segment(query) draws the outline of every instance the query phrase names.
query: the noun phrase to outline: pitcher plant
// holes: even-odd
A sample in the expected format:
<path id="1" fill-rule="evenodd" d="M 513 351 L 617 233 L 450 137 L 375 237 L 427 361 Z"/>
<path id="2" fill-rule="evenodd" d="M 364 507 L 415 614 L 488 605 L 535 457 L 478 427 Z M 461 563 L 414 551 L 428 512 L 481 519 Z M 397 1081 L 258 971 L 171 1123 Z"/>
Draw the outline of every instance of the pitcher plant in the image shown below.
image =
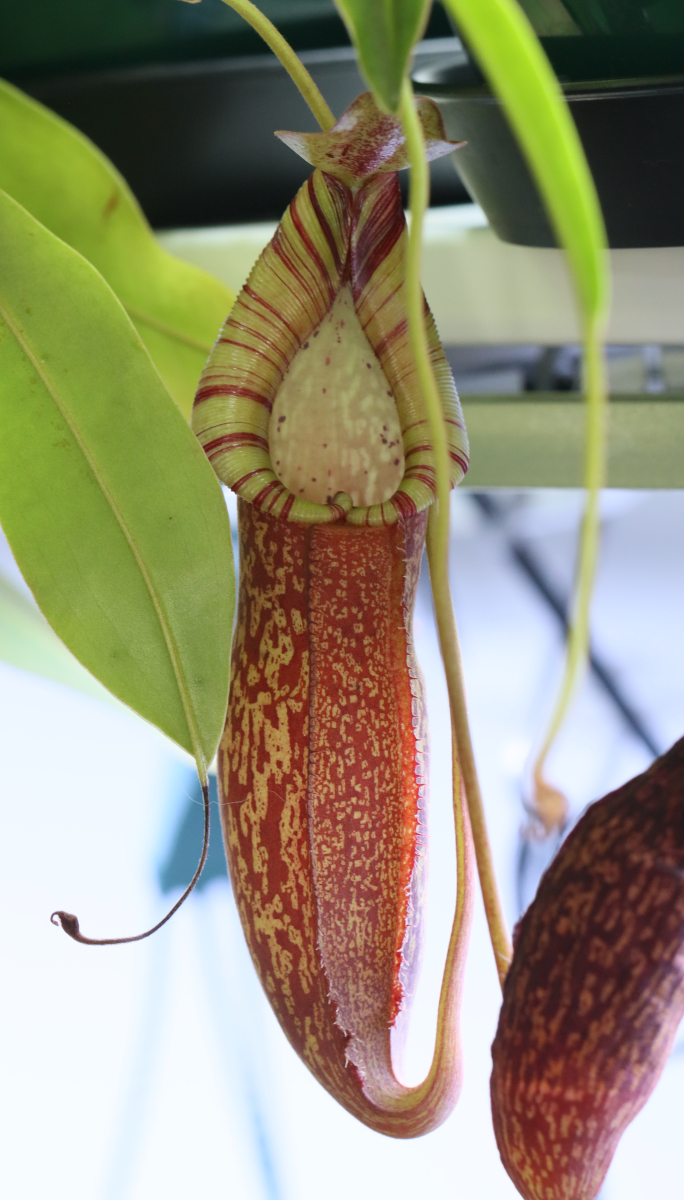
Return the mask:
<path id="1" fill-rule="evenodd" d="M 502 1161 L 527 1200 L 594 1200 L 622 1130 L 654 1087 L 683 1007 L 681 744 L 641 777 L 591 808 L 550 867 L 510 949 L 496 886 L 468 723 L 459 649 L 448 583 L 449 493 L 468 470 L 468 444 L 458 395 L 420 284 L 421 236 L 428 195 L 427 161 L 454 152 L 434 102 L 413 97 L 409 76 L 412 51 L 429 16 L 430 0 L 337 0 L 369 88 L 336 119 L 296 54 L 250 0 L 225 0 L 263 36 L 307 101 L 321 132 L 276 134 L 313 167 L 235 301 L 210 280 L 161 256 L 124 182 L 79 135 L 7 86 L 0 95 L 10 139 L 0 172 L 0 236 L 8 269 L 0 289 L 3 447 L 0 517 L 26 578 L 49 621 L 74 653 L 109 689 L 194 755 L 204 792 L 205 836 L 201 860 L 188 890 L 153 929 L 129 938 L 86 938 L 72 913 L 52 914 L 70 936 L 91 945 L 140 940 L 165 923 L 193 888 L 206 857 L 209 829 L 207 769 L 217 749 L 221 823 L 233 891 L 253 963 L 284 1033 L 312 1074 L 348 1111 L 377 1132 L 404 1139 L 434 1130 L 452 1111 L 461 1087 L 459 1011 L 477 868 L 504 1003 L 493 1051 L 492 1112 Z M 598 496 L 605 470 L 605 392 L 601 346 L 608 298 L 605 238 L 596 195 L 574 126 L 538 41 L 514 0 L 445 0 L 520 141 L 572 271 L 584 333 L 587 402 L 586 505 L 578 558 L 574 613 L 561 689 L 533 774 L 536 812 L 563 814 L 563 795 L 546 779 L 544 765 L 579 680 L 587 647 L 589 602 L 597 552 Z M 425 544 L 450 705 L 457 895 L 440 999 L 433 1062 L 422 1084 L 402 1083 L 402 1051 L 420 957 L 427 797 L 427 728 L 423 684 L 412 641 L 412 608 Z M 240 580 L 234 632 L 230 533 L 217 478 L 238 494 Z M 190 363 L 210 351 L 194 397 L 191 433 L 164 385 L 187 412 Z M 41 166 L 25 147 L 42 139 L 54 159 L 52 192 L 39 186 Z M 397 172 L 410 167 L 410 229 L 403 213 Z M 66 342 L 50 318 L 61 306 L 77 335 Z M 73 548 L 59 555 L 56 530 Z"/>

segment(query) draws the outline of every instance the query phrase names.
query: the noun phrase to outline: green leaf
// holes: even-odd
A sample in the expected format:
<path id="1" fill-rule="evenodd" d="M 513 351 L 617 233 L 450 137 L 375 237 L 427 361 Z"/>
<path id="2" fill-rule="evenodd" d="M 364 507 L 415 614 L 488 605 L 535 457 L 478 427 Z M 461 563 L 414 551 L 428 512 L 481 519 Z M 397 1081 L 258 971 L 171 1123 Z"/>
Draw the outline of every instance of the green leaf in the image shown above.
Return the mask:
<path id="1" fill-rule="evenodd" d="M 560 243 L 565 250 L 574 279 L 583 328 L 586 405 L 586 435 L 584 478 L 587 496 L 577 559 L 573 614 L 562 681 L 542 747 L 534 765 L 536 803 L 543 794 L 545 761 L 568 711 L 589 644 L 589 612 L 599 541 L 599 490 L 605 485 L 607 452 L 607 397 L 603 345 L 610 286 L 606 236 L 600 205 L 581 142 L 553 71 L 524 13 L 514 0 L 443 0 L 472 49 L 494 92 L 498 95 L 539 188 Z"/>
<path id="2" fill-rule="evenodd" d="M 578 133 L 549 63 L 529 23 L 515 0 L 442 0 L 474 52 L 481 69 L 501 101 L 535 178 L 560 242 L 566 250 L 575 281 L 585 325 L 604 321 L 608 302 L 609 286 L 605 231 L 598 198 Z"/>
<path id="3" fill-rule="evenodd" d="M 115 707 L 122 711 L 120 703 L 80 664 L 59 639 L 36 607 L 0 575 L 0 660 L 22 670 L 60 683 Z"/>
<path id="4" fill-rule="evenodd" d="M 199 759 L 210 760 L 217 746 L 226 709 L 234 594 L 230 529 L 221 490 L 204 454 L 169 395 L 121 305 L 96 270 L 4 193 L 0 195 L 0 520 L 26 580 L 49 623 L 78 659 L 113 693 Z"/>
<path id="5" fill-rule="evenodd" d="M 126 182 L 99 150 L 73 127 L 7 83 L 0 81 L 0 185 L 52 232 L 80 252 L 103 275 L 126 308 L 164 380 L 185 416 L 189 417 L 199 376 L 220 328 L 235 300 L 232 292 L 211 275 L 172 256 L 158 245 Z"/>
<path id="6" fill-rule="evenodd" d="M 562 0 L 519 0 L 521 6 L 538 36 L 576 36 L 581 32 Z"/>
<path id="7" fill-rule="evenodd" d="M 399 108 L 401 85 L 409 64 L 412 49 L 423 33 L 431 6 L 431 0 L 335 0 L 336 5 L 348 29 L 358 55 L 360 69 L 368 83 L 379 106 L 386 111 L 396 113 Z"/>

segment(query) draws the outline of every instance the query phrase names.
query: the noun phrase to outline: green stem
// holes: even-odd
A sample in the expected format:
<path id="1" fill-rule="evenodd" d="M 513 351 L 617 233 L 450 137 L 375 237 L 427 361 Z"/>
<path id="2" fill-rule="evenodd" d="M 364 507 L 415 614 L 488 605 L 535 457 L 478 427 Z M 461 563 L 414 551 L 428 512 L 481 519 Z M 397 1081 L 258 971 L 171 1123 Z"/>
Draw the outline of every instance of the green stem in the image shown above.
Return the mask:
<path id="1" fill-rule="evenodd" d="M 503 982 L 512 954 L 497 888 L 469 726 L 461 659 L 448 579 L 450 479 L 447 441 L 439 395 L 432 369 L 424 319 L 424 300 L 420 277 L 423 218 L 429 199 L 429 177 L 421 126 L 414 105 L 411 84 L 405 79 L 402 91 L 400 114 L 404 128 L 411 171 L 409 197 L 411 224 L 407 256 L 405 287 L 410 341 L 427 413 L 435 462 L 437 502 L 430 511 L 428 534 L 428 557 L 435 614 L 448 691 L 452 725 L 470 818 L 479 877 L 499 980 Z"/>
<path id="2" fill-rule="evenodd" d="M 586 663 L 588 654 L 590 605 L 597 560 L 600 528 L 599 502 L 601 489 L 604 485 L 607 438 L 607 411 L 605 373 L 601 336 L 601 321 L 593 321 L 588 324 L 584 337 L 585 353 L 586 421 L 585 477 L 586 498 L 577 563 L 572 618 L 563 677 L 548 729 L 534 767 L 534 779 L 537 791 L 544 787 L 543 775 L 546 758 L 563 721 Z"/>
<path id="3" fill-rule="evenodd" d="M 223 2 L 237 12 L 263 39 L 279 60 L 297 87 L 318 123 L 323 131 L 331 130 L 335 123 L 335 117 L 308 71 L 289 44 L 272 23 L 250 0 L 223 0 Z"/>
<path id="4" fill-rule="evenodd" d="M 458 750 L 458 756 L 469 813 L 478 872 L 487 922 L 498 975 L 502 987 L 512 956 L 512 946 L 508 934 L 497 885 L 468 718 L 461 654 L 444 561 L 437 548 L 436 530 L 438 515 L 433 505 L 429 515 L 427 551 L 436 621 L 448 692 L 453 734 Z"/>
<path id="5" fill-rule="evenodd" d="M 599 492 L 603 485 L 606 450 L 606 402 L 601 340 L 609 302 L 610 286 L 605 230 L 599 202 L 584 151 L 556 77 L 519 4 L 509 0 L 444 0 L 499 100 L 533 175 L 560 243 L 566 254 L 574 281 L 584 330 L 587 397 L 587 434 L 585 460 L 586 504 L 579 549 L 571 626 L 563 678 L 548 729 L 534 769 L 536 811 L 547 830 L 563 822 L 564 797 L 544 782 L 543 771 L 547 755 L 564 719 L 586 661 L 589 635 L 589 608 L 597 557 L 599 526 Z"/>
<path id="6" fill-rule="evenodd" d="M 409 206 L 411 221 L 406 262 L 405 287 L 411 349 L 420 383 L 429 423 L 434 457 L 438 517 L 435 535 L 438 558 L 446 564 L 448 556 L 449 530 L 449 500 L 450 488 L 448 446 L 440 399 L 432 368 L 424 320 L 425 303 L 421 281 L 422 236 L 425 212 L 429 202 L 429 176 L 422 129 L 415 107 L 412 88 L 409 79 L 404 79 L 400 104 L 400 116 L 403 124 L 410 167 Z"/>

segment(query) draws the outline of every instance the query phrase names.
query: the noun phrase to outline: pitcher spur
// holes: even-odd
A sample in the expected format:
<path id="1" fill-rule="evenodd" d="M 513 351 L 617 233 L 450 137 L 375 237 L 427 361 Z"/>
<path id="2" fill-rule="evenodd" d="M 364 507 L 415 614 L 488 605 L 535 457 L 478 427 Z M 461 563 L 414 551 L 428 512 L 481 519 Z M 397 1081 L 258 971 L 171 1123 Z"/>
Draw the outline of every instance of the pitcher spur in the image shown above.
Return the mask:
<path id="1" fill-rule="evenodd" d="M 440 1005 L 434 1062 L 424 1084 L 411 1088 L 400 1083 L 402 1042 L 419 958 L 424 864 L 427 736 L 422 681 L 412 646 L 412 614 L 435 473 L 430 435 L 408 340 L 404 279 L 407 233 L 396 172 L 407 164 L 402 125 L 363 94 L 328 133 L 278 135 L 316 168 L 294 199 L 229 315 L 201 378 L 192 425 L 219 477 L 239 495 L 240 582 L 228 715 L 219 753 L 221 818 L 231 880 L 247 942 L 266 994 L 289 1041 L 320 1083 L 348 1110 L 373 1129 L 397 1137 L 416 1137 L 443 1122 L 461 1090 L 458 1024 L 462 958 L 468 939 L 471 905 L 469 828 L 462 807 L 456 806 L 461 880 Z M 452 483 L 458 483 L 467 468 L 467 440 L 453 379 L 426 304 L 424 317 L 448 435 Z M 451 152 L 436 105 L 424 98 L 416 101 L 430 159 Z"/>

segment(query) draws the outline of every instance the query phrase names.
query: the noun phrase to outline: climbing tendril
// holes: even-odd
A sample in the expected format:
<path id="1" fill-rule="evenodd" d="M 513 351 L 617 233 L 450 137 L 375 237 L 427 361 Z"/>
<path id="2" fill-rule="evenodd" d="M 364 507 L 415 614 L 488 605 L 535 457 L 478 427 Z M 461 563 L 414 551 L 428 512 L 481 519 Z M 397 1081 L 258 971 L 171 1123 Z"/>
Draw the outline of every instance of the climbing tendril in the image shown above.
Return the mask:
<path id="1" fill-rule="evenodd" d="M 51 914 L 51 920 L 54 925 L 60 926 L 73 940 L 86 945 L 117 945 L 140 941 L 152 935 L 165 925 L 183 904 L 195 887 L 203 871 L 208 853 L 210 826 L 210 804 L 208 779 L 201 780 L 204 815 L 204 830 L 202 851 L 196 871 L 186 890 L 165 916 L 151 928 L 140 934 L 125 937 L 97 939 L 87 937 L 80 932 L 78 917 L 59 909 Z"/>
<path id="2" fill-rule="evenodd" d="M 435 461 L 437 502 L 430 512 L 428 532 L 428 556 L 435 613 L 448 690 L 452 725 L 469 813 L 478 870 L 498 975 L 502 983 L 512 956 L 496 882 L 468 721 L 462 666 L 448 578 L 449 524 L 449 466 L 446 435 L 438 393 L 431 365 L 423 318 L 424 301 L 420 279 L 422 228 L 429 197 L 429 178 L 421 127 L 415 109 L 410 81 L 404 80 L 400 111 L 405 134 L 411 172 L 409 199 L 411 222 L 406 272 L 407 307 L 411 345 L 420 381 L 430 428 Z"/>
<path id="3" fill-rule="evenodd" d="M 313 79 L 293 49 L 268 18 L 249 0 L 222 0 L 226 5 L 238 13 L 262 38 L 277 57 L 296 85 L 322 130 L 326 131 L 332 128 L 335 123 L 334 116 Z"/>

